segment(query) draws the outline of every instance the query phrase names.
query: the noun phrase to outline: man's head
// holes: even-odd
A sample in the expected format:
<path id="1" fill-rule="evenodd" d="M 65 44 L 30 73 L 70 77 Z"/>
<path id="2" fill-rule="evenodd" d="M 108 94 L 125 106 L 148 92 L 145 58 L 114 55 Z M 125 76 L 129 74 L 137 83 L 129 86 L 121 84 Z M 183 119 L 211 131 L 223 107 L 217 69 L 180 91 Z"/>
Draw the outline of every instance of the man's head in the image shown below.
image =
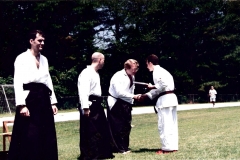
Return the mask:
<path id="1" fill-rule="evenodd" d="M 215 87 L 211 86 L 211 90 L 215 89 L 213 88 Z"/>
<path id="2" fill-rule="evenodd" d="M 98 69 L 99 69 L 103 68 L 105 60 L 105 58 L 103 54 L 99 52 L 95 52 L 93 53 L 91 59 L 92 57 L 92 64 L 95 64 L 97 68 Z"/>
<path id="3" fill-rule="evenodd" d="M 138 69 L 139 65 L 139 64 L 136 60 L 132 59 L 128 59 L 124 64 L 124 68 L 125 68 L 127 74 L 130 75 L 135 75 L 139 68 Z"/>
<path id="4" fill-rule="evenodd" d="M 146 60 L 146 64 L 148 69 L 150 70 L 148 71 L 153 71 L 154 67 L 154 65 L 159 65 L 159 60 L 157 56 L 153 54 L 152 54 L 148 56 Z"/>
<path id="5" fill-rule="evenodd" d="M 28 36 L 31 47 L 31 49 L 32 49 L 36 52 L 40 52 L 43 48 L 44 44 L 44 40 L 45 40 L 43 32 L 39 30 L 34 30 L 29 33 L 29 38 Z"/>

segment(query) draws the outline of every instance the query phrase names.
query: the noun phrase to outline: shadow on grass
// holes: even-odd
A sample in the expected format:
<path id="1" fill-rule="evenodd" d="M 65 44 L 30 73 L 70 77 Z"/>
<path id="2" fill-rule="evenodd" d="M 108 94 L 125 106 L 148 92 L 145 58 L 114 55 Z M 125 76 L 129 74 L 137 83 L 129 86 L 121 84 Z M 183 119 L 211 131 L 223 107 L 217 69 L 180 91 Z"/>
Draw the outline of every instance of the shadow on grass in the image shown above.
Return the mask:
<path id="1" fill-rule="evenodd" d="M 79 157 L 78 155 L 77 160 L 81 160 L 80 155 Z M 109 159 L 114 159 L 115 158 L 114 154 L 112 158 Z M 86 160 L 87 160 L 87 159 L 86 158 Z"/>
<path id="2" fill-rule="evenodd" d="M 148 152 L 156 152 L 160 149 L 153 149 L 145 148 L 141 148 L 138 150 L 134 150 L 131 152 L 135 153 Z"/>
<path id="3" fill-rule="evenodd" d="M 132 150 L 132 153 L 136 153 L 149 152 L 156 152 L 160 149 L 153 149 L 145 148 L 141 148 L 138 150 Z M 80 160 L 80 156 L 78 156 L 77 160 Z M 115 152 L 114 151 L 114 153 L 115 153 Z M 115 157 L 115 156 L 114 155 L 114 157 Z"/>

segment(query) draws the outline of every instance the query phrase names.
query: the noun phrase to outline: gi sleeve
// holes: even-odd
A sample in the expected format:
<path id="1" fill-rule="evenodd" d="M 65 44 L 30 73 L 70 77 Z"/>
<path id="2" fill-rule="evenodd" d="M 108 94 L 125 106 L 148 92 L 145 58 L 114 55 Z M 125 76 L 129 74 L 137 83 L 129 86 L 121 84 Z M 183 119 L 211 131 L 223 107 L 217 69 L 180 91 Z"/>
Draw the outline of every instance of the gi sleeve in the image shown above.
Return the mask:
<path id="1" fill-rule="evenodd" d="M 24 91 L 23 88 L 24 77 L 28 76 L 27 75 L 27 73 L 26 73 L 28 70 L 26 65 L 25 64 L 24 59 L 20 56 L 18 56 L 15 61 L 14 66 L 14 86 L 15 100 L 16 106 L 19 105 L 25 105 L 25 98 L 26 98 L 29 91 Z"/>
<path id="2" fill-rule="evenodd" d="M 51 98 L 51 104 L 56 104 L 57 102 L 56 96 L 54 90 L 52 80 L 50 75 L 49 70 L 48 60 L 46 59 L 45 58 L 45 62 L 44 62 L 47 68 L 48 73 L 47 80 L 47 85 L 52 92 L 52 95 L 50 96 Z"/>
<path id="3" fill-rule="evenodd" d="M 79 75 L 78 82 L 78 88 L 79 98 L 81 105 L 81 106 L 84 110 L 84 108 L 89 108 L 89 104 L 90 102 L 88 101 L 90 93 L 91 80 L 91 76 L 90 73 L 87 72 L 87 70 L 83 70 L 81 74 Z"/>
<path id="4" fill-rule="evenodd" d="M 158 81 L 156 81 L 154 86 L 155 86 L 156 89 L 153 89 L 151 90 L 147 93 L 146 93 L 150 99 L 153 99 L 157 96 L 162 92 L 166 91 L 166 89 L 168 86 L 167 82 L 168 82 L 167 78 L 163 78 L 165 77 L 158 75 L 154 75 L 157 77 L 153 77 Z"/>
<path id="5" fill-rule="evenodd" d="M 126 85 L 127 84 L 122 82 L 123 77 L 118 76 L 114 76 L 112 80 L 112 84 L 114 89 L 115 87 L 115 91 L 116 93 L 118 98 L 126 98 L 133 99 L 134 95 L 134 94 L 125 89 L 127 87 L 122 85 Z M 132 91 L 133 93 L 133 88 Z"/>

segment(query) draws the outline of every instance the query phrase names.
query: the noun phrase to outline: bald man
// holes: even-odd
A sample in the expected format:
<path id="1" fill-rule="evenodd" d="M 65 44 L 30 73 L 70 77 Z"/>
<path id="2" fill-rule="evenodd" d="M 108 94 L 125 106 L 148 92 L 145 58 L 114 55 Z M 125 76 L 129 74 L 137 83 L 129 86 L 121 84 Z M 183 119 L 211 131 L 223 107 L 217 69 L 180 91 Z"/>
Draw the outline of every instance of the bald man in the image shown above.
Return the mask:
<path id="1" fill-rule="evenodd" d="M 79 76 L 78 81 L 78 89 L 80 104 L 79 110 L 80 112 L 80 153 L 81 151 L 80 160 L 91 159 L 106 159 L 113 158 L 113 156 L 110 145 L 110 132 L 105 114 L 104 109 L 101 105 L 102 100 L 101 95 L 102 93 L 100 83 L 100 78 L 98 72 L 104 65 L 104 61 L 105 59 L 103 54 L 99 52 L 92 53 L 92 63 L 83 70 Z"/>

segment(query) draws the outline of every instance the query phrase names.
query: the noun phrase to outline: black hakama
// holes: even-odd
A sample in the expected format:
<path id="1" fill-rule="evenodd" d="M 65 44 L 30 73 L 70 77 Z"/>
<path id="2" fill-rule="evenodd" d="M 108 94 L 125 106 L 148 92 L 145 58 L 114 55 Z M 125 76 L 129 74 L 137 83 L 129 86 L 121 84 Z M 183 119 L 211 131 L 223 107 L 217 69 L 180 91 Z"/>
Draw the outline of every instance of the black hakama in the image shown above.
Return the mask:
<path id="1" fill-rule="evenodd" d="M 80 159 L 82 160 L 103 159 L 110 159 L 114 157 L 112 153 L 110 143 L 111 143 L 111 139 L 110 132 L 106 117 L 104 111 L 104 109 L 101 104 L 102 102 L 102 98 L 95 96 L 91 95 L 88 100 L 92 102 L 92 103 L 89 108 L 90 112 L 89 117 L 85 116 L 84 117 L 83 111 L 80 107 L 80 153 L 81 151 Z"/>
<path id="2" fill-rule="evenodd" d="M 58 154 L 56 133 L 53 112 L 50 100 L 51 90 L 45 85 L 41 83 L 31 83 L 23 85 L 24 90 L 30 90 L 30 91 L 26 99 L 26 105 L 30 113 L 30 117 L 20 116 L 20 107 L 17 108 L 15 117 L 13 129 L 9 152 L 9 160 L 58 160 Z"/>
<path id="3" fill-rule="evenodd" d="M 112 135 L 115 142 L 116 146 L 113 148 L 114 152 L 118 152 L 122 153 L 128 151 L 129 151 L 129 138 L 131 130 L 131 126 L 132 116 L 131 112 L 132 110 L 132 104 L 129 103 L 122 100 L 118 98 L 116 102 L 111 109 L 110 111 L 108 107 L 107 113 L 107 117 L 111 130 Z"/>

